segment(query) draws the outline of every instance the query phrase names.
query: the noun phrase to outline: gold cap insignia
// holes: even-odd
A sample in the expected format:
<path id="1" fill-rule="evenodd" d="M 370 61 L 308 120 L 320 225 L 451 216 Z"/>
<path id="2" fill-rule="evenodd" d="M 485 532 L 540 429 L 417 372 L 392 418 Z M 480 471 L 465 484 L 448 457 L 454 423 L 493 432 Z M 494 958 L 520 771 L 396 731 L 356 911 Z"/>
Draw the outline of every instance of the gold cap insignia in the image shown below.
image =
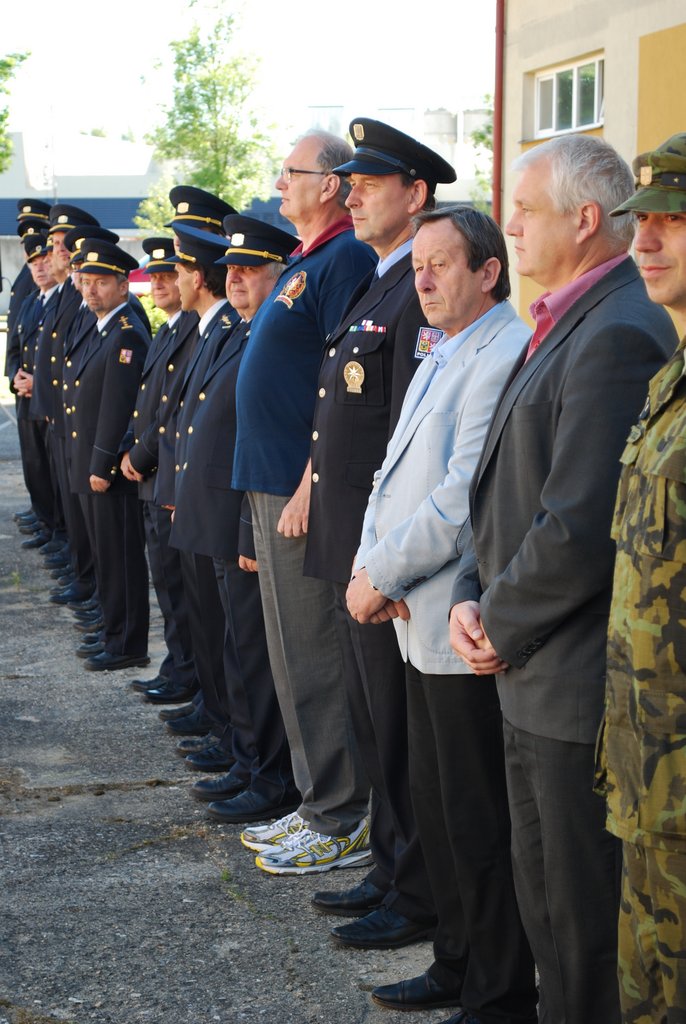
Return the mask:
<path id="1" fill-rule="evenodd" d="M 31 227 L 27 229 L 26 234 L 31 235 L 35 233 L 37 233 L 35 228 Z"/>
<path id="2" fill-rule="evenodd" d="M 642 186 L 649 186 L 652 182 L 653 174 L 653 170 L 651 166 L 642 166 L 640 169 L 639 181 Z"/>
<path id="3" fill-rule="evenodd" d="M 157 248 L 152 251 L 152 258 L 160 260 L 165 258 L 165 252 L 164 248 Z"/>
<path id="4" fill-rule="evenodd" d="M 231 246 L 243 246 L 245 242 L 245 237 L 243 233 L 234 233 L 231 237 Z"/>
<path id="5" fill-rule="evenodd" d="M 364 369 L 361 364 L 355 361 L 351 361 L 346 364 L 343 371 L 343 375 L 347 386 L 348 393 L 362 394 L 362 387 L 365 377 Z"/>
<path id="6" fill-rule="evenodd" d="M 57 223 L 67 223 L 69 218 L 68 219 L 68 215 L 64 214 L 63 215 L 59 215 L 57 219 Z"/>
<path id="7" fill-rule="evenodd" d="M 85 240 L 85 236 L 76 240 L 75 239 L 74 247 L 74 251 L 76 252 L 80 252 L 81 247 L 83 244 Z"/>
<path id="8" fill-rule="evenodd" d="M 98 253 L 94 251 L 89 251 L 85 258 L 87 261 L 94 262 L 98 261 L 99 257 Z"/>
<path id="9" fill-rule="evenodd" d="M 364 140 L 364 126 L 358 122 L 353 125 L 353 133 L 355 140 L 359 142 Z"/>
<path id="10" fill-rule="evenodd" d="M 184 201 L 178 204 L 177 209 L 177 213 L 183 214 L 188 212 L 189 208 L 189 203 Z"/>

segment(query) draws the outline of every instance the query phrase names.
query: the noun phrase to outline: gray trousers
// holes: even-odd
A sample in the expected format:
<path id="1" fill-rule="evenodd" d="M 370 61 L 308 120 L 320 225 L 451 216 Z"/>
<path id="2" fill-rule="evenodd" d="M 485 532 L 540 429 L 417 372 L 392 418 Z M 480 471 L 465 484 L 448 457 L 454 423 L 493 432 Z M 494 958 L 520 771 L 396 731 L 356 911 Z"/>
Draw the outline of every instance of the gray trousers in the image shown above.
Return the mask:
<path id="1" fill-rule="evenodd" d="M 291 751 L 294 780 L 303 800 L 298 812 L 314 831 L 333 836 L 349 834 L 368 811 L 369 786 L 357 748 L 343 680 L 343 662 L 336 629 L 333 590 L 329 583 L 302 576 L 306 538 L 285 538 L 275 529 L 288 498 L 257 492 L 249 492 L 268 649 L 276 690 Z"/>

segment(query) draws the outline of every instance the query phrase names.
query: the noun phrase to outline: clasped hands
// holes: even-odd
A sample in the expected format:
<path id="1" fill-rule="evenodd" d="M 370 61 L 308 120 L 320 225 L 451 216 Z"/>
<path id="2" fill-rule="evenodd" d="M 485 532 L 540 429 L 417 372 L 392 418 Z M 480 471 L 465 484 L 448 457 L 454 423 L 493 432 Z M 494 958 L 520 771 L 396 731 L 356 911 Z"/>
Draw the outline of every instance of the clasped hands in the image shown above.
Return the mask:
<path id="1" fill-rule="evenodd" d="M 406 621 L 410 619 L 410 613 L 405 601 L 401 599 L 396 601 L 388 598 L 379 591 L 374 589 L 370 583 L 366 568 L 363 567 L 355 571 L 347 588 L 346 597 L 347 604 L 350 615 L 361 624 L 371 623 L 376 624 L 398 618 Z"/>
<path id="2" fill-rule="evenodd" d="M 450 640 L 452 648 L 465 662 L 476 675 L 490 675 L 504 672 L 510 666 L 498 656 L 487 635 L 481 620 L 480 605 L 475 601 L 467 601 L 456 604 L 451 608 L 449 621 L 450 627 Z"/>

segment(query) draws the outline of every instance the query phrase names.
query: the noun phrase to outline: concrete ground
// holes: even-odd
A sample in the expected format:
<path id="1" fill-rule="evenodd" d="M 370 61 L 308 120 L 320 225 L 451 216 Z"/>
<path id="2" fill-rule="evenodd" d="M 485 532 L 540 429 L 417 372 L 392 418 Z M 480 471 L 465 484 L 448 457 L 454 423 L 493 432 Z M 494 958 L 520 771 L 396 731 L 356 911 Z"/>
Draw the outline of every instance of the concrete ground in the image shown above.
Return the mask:
<path id="1" fill-rule="evenodd" d="M 322 887 L 344 888 L 363 878 L 364 868 L 297 878 L 276 878 L 260 872 L 238 838 L 241 829 L 210 823 L 202 806 L 188 797 L 188 786 L 198 776 L 186 770 L 155 710 L 127 687 L 136 670 L 91 675 L 73 653 L 81 637 L 72 627 L 72 613 L 48 603 L 50 581 L 38 552 L 23 552 L 11 512 L 27 507 L 11 401 L 0 402 L 0 1024 L 43 1024 L 48 1021 L 171 1024 L 262 1022 L 293 1024 L 338 1021 L 354 1024 L 407 1024 L 408 1016 L 374 1007 L 368 994 L 374 986 L 419 973 L 431 962 L 431 945 L 425 942 L 400 951 L 361 952 L 335 947 L 327 933 L 340 920 L 319 915 L 310 905 L 311 893 Z M 151 626 L 151 677 L 162 657 L 159 613 Z M 443 1021 L 451 1011 L 411 1014 L 416 1024 Z"/>

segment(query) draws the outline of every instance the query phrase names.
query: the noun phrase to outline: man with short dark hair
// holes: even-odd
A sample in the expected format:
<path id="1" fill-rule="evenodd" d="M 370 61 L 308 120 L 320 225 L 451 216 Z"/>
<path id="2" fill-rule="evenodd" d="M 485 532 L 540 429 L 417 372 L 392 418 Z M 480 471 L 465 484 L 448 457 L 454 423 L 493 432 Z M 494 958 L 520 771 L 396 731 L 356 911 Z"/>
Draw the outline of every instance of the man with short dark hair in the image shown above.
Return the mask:
<path id="1" fill-rule="evenodd" d="M 610 212 L 633 191 L 633 178 L 627 165 L 605 140 L 565 134 L 524 153 L 515 166 L 521 172 L 514 191 L 514 212 L 505 230 L 513 237 L 518 270 L 547 290 L 532 307 L 537 330 L 515 367 L 496 407 L 470 490 L 471 541 L 465 543 L 450 604 L 453 647 L 477 675 L 496 675 L 503 714 L 515 884 L 522 918 L 540 975 L 541 1007 L 551 1020 L 611 1024 L 620 1017 L 616 979 L 617 921 L 621 849 L 605 830 L 603 802 L 592 792 L 595 740 L 603 709 L 606 637 L 614 555 L 610 526 L 623 440 L 643 403 L 648 378 L 665 362 L 677 339 L 666 313 L 651 303 L 628 251 L 634 228 L 610 219 Z"/>
<path id="2" fill-rule="evenodd" d="M 496 398 L 529 333 L 509 302 L 508 259 L 503 235 L 490 217 L 464 206 L 417 214 L 412 253 L 414 281 L 426 318 L 443 335 L 412 379 L 381 469 L 376 473 L 347 595 L 349 611 L 359 623 L 394 622 L 406 672 L 410 788 L 438 919 L 434 940 L 434 963 L 421 976 L 373 990 L 373 1000 L 392 1009 L 410 1010 L 455 1005 L 464 1008 L 452 1019 L 469 1024 L 528 1024 L 537 1018 L 533 960 L 521 925 L 513 884 L 500 710 L 494 677 L 478 681 L 451 650 L 447 619 L 435 612 L 447 602 L 468 511 L 468 486 Z"/>

